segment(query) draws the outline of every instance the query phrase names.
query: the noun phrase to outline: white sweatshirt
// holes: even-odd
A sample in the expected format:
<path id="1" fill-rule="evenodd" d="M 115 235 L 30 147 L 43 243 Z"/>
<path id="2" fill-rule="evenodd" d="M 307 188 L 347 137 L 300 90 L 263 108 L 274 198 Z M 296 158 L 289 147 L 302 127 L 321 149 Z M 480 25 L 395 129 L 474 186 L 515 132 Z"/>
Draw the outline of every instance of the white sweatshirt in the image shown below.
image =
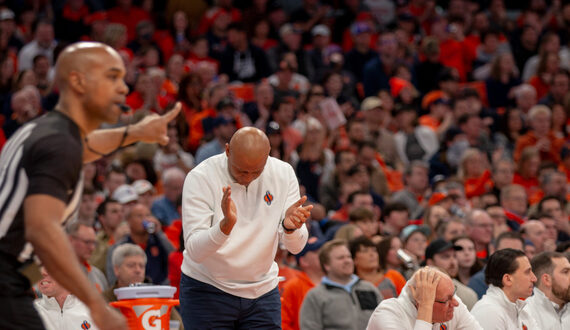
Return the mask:
<path id="1" fill-rule="evenodd" d="M 528 298 L 526 308 L 530 314 L 535 320 L 541 329 L 559 330 L 570 329 L 570 304 L 566 303 L 563 308 L 557 311 L 558 307 L 555 310 L 555 304 L 549 299 L 545 295 L 541 290 L 535 287 L 533 296 Z"/>
<path id="2" fill-rule="evenodd" d="M 34 306 L 38 312 L 47 330 L 69 330 L 84 329 L 95 330 L 99 329 L 95 325 L 92 319 L 88 308 L 76 297 L 70 294 L 67 297 L 61 309 L 55 298 L 49 298 L 45 295 L 34 301 Z"/>
<path id="3" fill-rule="evenodd" d="M 246 187 L 235 182 L 229 174 L 227 156 L 223 153 L 209 158 L 201 163 L 188 174 L 183 187 L 182 214 L 185 248 L 182 272 L 189 277 L 208 284 L 235 296 L 250 299 L 258 298 L 276 287 L 278 283 L 278 266 L 274 261 L 279 239 L 291 253 L 296 254 L 302 250 L 307 240 L 308 232 L 304 226 L 290 234 L 285 234 L 281 224 L 287 209 L 300 198 L 298 182 L 292 167 L 283 161 L 269 157 L 261 175 Z M 224 218 L 221 206 L 224 186 L 231 186 L 231 197 L 237 208 L 237 221 L 230 234 L 226 235 L 220 230 L 219 222 Z"/>
<path id="4" fill-rule="evenodd" d="M 367 330 L 387 330 L 391 329 L 420 330 L 435 330 L 442 329 L 453 330 L 457 329 L 466 330 L 481 330 L 481 327 L 469 312 L 467 308 L 463 303 L 460 298 L 455 295 L 454 298 L 458 301 L 459 305 L 454 310 L 453 318 L 447 322 L 434 324 L 421 320 L 417 320 L 417 314 L 418 312 L 410 292 L 408 284 L 402 290 L 400 296 L 396 298 L 385 299 L 379 304 L 373 313 L 368 323 Z"/>
<path id="5" fill-rule="evenodd" d="M 538 326 L 525 307 L 527 303 L 519 298 L 515 304 L 509 300 L 502 289 L 493 285 L 489 285 L 486 293 L 475 305 L 470 312 L 485 330 L 515 330 L 526 329 L 530 330 L 543 329 Z"/>

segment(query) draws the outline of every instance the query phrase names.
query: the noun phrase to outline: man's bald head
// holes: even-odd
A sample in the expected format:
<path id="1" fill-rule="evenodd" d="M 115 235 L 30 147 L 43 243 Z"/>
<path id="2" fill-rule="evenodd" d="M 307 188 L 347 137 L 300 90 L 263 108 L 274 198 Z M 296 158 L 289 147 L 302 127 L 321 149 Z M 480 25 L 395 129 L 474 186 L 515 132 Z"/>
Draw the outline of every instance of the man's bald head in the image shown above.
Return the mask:
<path id="1" fill-rule="evenodd" d="M 458 306 L 458 302 L 455 298 L 455 287 L 449 275 L 444 271 L 439 268 L 430 266 L 419 269 L 408 282 L 407 287 L 412 286 L 417 289 L 416 283 L 418 274 L 421 271 L 426 271 L 429 273 L 435 273 L 440 279 L 435 291 L 435 300 L 433 306 L 432 322 L 437 323 L 441 323 L 446 322 L 452 319 L 454 314 L 454 308 Z M 410 291 L 410 295 L 413 301 L 414 299 Z"/>
<path id="2" fill-rule="evenodd" d="M 535 220 L 529 220 L 521 227 L 521 231 L 523 238 L 529 240 L 533 243 L 537 250 L 537 252 L 542 252 L 544 248 L 544 242 L 546 239 L 546 230 L 545 226 L 541 221 Z"/>
<path id="3" fill-rule="evenodd" d="M 261 153 L 265 153 L 269 154 L 270 146 L 268 138 L 264 132 L 254 127 L 245 127 L 238 130 L 233 136 L 230 141 L 230 149 L 239 152 L 243 151 L 252 154 L 249 156 L 255 157 Z"/>
<path id="4" fill-rule="evenodd" d="M 128 91 L 128 87 L 123 79 L 126 73 L 125 65 L 120 56 L 114 49 L 102 43 L 90 42 L 79 42 L 66 47 L 59 56 L 56 65 L 56 79 L 60 92 L 60 96 L 57 109 L 69 114 L 86 133 L 95 129 L 103 122 L 116 123 L 121 113 L 120 106 L 124 104 Z"/>
<path id="5" fill-rule="evenodd" d="M 90 70 L 98 67 L 107 61 L 110 56 L 118 59 L 122 62 L 120 55 L 115 50 L 109 46 L 98 42 L 78 42 L 66 47 L 59 55 L 56 63 L 55 72 L 55 78 L 59 88 L 64 89 L 68 88 L 70 80 L 70 75 L 74 72 L 86 73 Z"/>
<path id="6" fill-rule="evenodd" d="M 258 177 L 262 172 L 270 152 L 270 144 L 268 139 L 264 132 L 254 127 L 244 127 L 237 131 L 226 146 L 226 154 L 228 158 L 228 165 L 231 176 L 239 183 L 246 186 Z"/>

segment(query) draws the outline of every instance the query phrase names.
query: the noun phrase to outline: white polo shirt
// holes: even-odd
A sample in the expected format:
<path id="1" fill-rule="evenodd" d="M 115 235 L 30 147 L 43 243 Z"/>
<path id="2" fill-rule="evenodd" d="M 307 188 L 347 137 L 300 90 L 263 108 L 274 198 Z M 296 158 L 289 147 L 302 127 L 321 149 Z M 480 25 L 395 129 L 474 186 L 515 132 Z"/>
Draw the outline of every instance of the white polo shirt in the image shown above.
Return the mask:
<path id="1" fill-rule="evenodd" d="M 223 153 L 207 159 L 194 168 L 187 176 L 183 188 L 182 213 L 185 247 L 182 272 L 192 278 L 211 285 L 230 294 L 243 298 L 254 299 L 274 289 L 278 283 L 278 267 L 274 260 L 279 240 L 293 254 L 300 252 L 307 241 L 308 233 L 305 225 L 291 234 L 284 234 L 281 224 L 287 209 L 300 198 L 299 187 L 295 173 L 289 164 L 270 156 L 261 175 L 246 187 L 235 182 L 229 173 L 227 155 Z M 231 197 L 237 208 L 237 221 L 230 234 L 226 235 L 220 230 L 219 223 L 224 217 L 221 207 L 224 186 L 231 186 Z"/>

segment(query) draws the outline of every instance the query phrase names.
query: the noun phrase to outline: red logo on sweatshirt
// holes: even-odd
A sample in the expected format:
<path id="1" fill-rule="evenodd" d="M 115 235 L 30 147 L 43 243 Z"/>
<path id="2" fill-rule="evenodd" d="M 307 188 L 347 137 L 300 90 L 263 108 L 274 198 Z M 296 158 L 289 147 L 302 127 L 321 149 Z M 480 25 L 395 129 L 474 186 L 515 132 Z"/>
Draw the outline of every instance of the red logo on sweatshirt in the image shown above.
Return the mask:
<path id="1" fill-rule="evenodd" d="M 446 324 L 441 324 L 440 326 L 440 330 L 447 330 L 448 329 Z"/>
<path id="2" fill-rule="evenodd" d="M 87 330 L 91 328 L 91 326 L 89 322 L 85 320 L 81 325 L 81 329 L 83 330 Z"/>
<path id="3" fill-rule="evenodd" d="M 266 205 L 271 205 L 272 202 L 274 198 L 272 194 L 271 195 L 270 191 L 267 191 L 265 195 L 264 196 L 264 201 L 268 204 Z"/>

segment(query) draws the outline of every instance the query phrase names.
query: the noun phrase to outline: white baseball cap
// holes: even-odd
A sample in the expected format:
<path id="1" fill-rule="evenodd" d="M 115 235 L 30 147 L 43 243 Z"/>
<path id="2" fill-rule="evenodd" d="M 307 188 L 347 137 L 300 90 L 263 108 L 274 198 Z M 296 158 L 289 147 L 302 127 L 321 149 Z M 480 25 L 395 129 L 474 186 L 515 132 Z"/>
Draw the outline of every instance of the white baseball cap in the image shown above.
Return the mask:
<path id="1" fill-rule="evenodd" d="M 113 199 L 117 201 L 121 204 L 126 204 L 133 201 L 137 201 L 138 199 L 138 195 L 133 186 L 126 184 L 120 186 L 113 192 L 112 197 Z"/>
<path id="2" fill-rule="evenodd" d="M 140 180 L 136 180 L 136 181 L 132 183 L 132 186 L 138 195 L 141 195 L 145 193 L 153 190 L 154 188 L 150 182 L 146 180 L 142 179 Z"/>

